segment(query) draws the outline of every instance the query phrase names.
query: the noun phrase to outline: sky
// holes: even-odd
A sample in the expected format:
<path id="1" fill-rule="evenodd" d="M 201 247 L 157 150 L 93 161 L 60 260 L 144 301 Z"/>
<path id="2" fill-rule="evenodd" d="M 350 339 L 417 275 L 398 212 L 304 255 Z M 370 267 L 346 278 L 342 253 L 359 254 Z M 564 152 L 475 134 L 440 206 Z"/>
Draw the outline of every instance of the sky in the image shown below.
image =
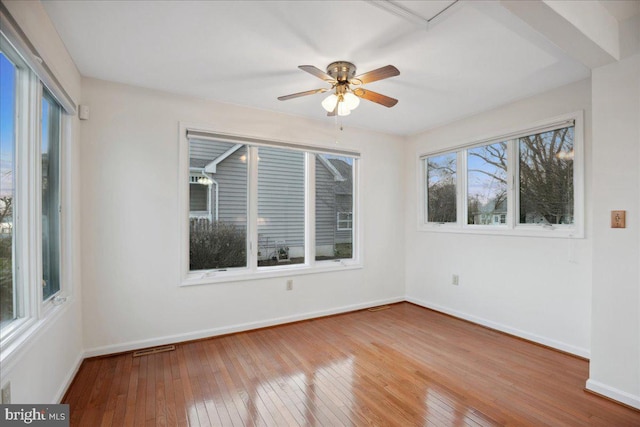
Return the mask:
<path id="1" fill-rule="evenodd" d="M 13 148 L 14 134 L 14 120 L 15 114 L 14 109 L 15 87 L 15 68 L 7 59 L 4 54 L 0 53 L 0 196 L 6 196 L 13 193 L 13 174 L 14 152 Z"/>

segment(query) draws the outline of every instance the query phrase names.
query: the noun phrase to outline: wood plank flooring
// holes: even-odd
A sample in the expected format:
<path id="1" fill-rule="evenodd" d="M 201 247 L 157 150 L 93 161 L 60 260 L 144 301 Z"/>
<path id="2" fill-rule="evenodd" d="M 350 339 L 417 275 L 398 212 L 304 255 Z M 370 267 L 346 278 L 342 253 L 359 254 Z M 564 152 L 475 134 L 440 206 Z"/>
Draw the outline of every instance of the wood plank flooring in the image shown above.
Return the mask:
<path id="1" fill-rule="evenodd" d="M 407 303 L 401 303 L 379 312 L 363 311 L 177 345 L 175 351 L 134 358 L 129 354 L 85 360 L 63 402 L 70 404 L 72 426 L 360 426 L 545 426 L 640 426 L 640 413 L 583 391 L 588 374 L 588 362 Z"/>

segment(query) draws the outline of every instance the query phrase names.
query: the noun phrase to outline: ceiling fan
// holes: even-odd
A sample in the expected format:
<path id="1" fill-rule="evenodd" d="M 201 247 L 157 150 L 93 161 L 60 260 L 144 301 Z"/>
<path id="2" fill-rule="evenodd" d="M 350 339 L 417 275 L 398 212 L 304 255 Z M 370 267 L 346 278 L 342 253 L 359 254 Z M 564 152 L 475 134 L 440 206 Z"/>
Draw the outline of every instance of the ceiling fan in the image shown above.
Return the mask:
<path id="1" fill-rule="evenodd" d="M 369 83 L 399 75 L 399 70 L 391 64 L 356 76 L 356 65 L 346 61 L 338 61 L 328 64 L 326 73 L 313 65 L 300 65 L 299 68 L 321 79 L 330 84 L 331 88 L 321 88 L 278 97 L 282 101 L 308 95 L 333 91 L 322 103 L 323 108 L 328 111 L 328 116 L 345 116 L 358 106 L 361 98 L 374 102 L 387 107 L 392 107 L 397 104 L 398 100 L 363 88 L 362 86 Z"/>

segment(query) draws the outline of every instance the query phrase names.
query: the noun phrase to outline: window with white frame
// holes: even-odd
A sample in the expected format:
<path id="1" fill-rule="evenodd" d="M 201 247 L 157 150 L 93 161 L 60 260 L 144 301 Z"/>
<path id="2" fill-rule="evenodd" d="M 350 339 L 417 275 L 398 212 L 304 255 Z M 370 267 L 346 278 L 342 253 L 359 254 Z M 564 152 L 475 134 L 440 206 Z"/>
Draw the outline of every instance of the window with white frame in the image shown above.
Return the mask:
<path id="1" fill-rule="evenodd" d="M 353 248 L 354 162 L 354 157 L 327 154 L 315 154 L 315 221 L 316 261 L 353 258 Z"/>
<path id="2" fill-rule="evenodd" d="M 44 85 L 36 74 L 14 47 L 4 36 L 0 35 L 0 343 L 6 344 L 19 336 L 39 319 L 44 318 L 62 288 L 61 255 L 61 191 L 62 123 L 64 111 L 54 95 Z"/>
<path id="3" fill-rule="evenodd" d="M 328 266 L 323 262 L 339 261 L 353 264 L 357 262 L 354 246 L 356 170 L 358 159 L 358 153 L 336 151 L 322 152 L 316 148 L 185 129 L 189 169 L 189 216 L 187 280 L 192 279 L 235 277 L 240 274 L 276 274 L 290 270 L 311 270 Z M 195 218 L 193 213 L 203 208 L 205 198 L 211 201 L 211 218 Z M 212 185 L 204 186 L 206 194 L 193 191 L 198 182 L 193 177 L 200 174 Z"/>
<path id="4" fill-rule="evenodd" d="M 424 162 L 426 181 L 426 197 L 427 203 L 425 211 L 425 218 L 426 222 L 439 223 L 457 223 L 457 154 L 454 152 L 431 156 L 426 158 Z"/>
<path id="5" fill-rule="evenodd" d="M 61 107 L 44 88 L 41 103 L 41 182 L 42 266 L 43 299 L 47 300 L 60 291 L 60 163 L 60 135 Z"/>
<path id="6" fill-rule="evenodd" d="M 424 194 L 422 229 L 446 231 L 492 232 L 511 234 L 536 234 L 544 230 L 544 234 L 577 236 L 582 234 L 582 203 L 583 195 L 582 172 L 582 113 L 573 113 L 571 117 L 493 139 L 486 142 L 472 144 L 449 151 L 421 157 Z"/>
<path id="7" fill-rule="evenodd" d="M 344 230 L 351 230 L 352 228 L 352 221 L 353 217 L 351 212 L 338 212 L 337 215 L 337 229 L 341 231 Z"/>

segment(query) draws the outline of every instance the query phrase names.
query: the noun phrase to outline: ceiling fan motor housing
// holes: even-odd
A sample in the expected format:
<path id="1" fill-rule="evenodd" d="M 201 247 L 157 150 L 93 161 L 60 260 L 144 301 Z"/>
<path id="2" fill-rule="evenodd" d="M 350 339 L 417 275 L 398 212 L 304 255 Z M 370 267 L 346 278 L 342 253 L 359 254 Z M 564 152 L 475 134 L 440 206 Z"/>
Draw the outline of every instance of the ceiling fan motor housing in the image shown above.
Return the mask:
<path id="1" fill-rule="evenodd" d="M 355 76 L 356 70 L 356 66 L 350 62 L 344 61 L 337 61 L 332 63 L 327 66 L 327 74 L 328 74 L 340 83 L 347 83 Z"/>

